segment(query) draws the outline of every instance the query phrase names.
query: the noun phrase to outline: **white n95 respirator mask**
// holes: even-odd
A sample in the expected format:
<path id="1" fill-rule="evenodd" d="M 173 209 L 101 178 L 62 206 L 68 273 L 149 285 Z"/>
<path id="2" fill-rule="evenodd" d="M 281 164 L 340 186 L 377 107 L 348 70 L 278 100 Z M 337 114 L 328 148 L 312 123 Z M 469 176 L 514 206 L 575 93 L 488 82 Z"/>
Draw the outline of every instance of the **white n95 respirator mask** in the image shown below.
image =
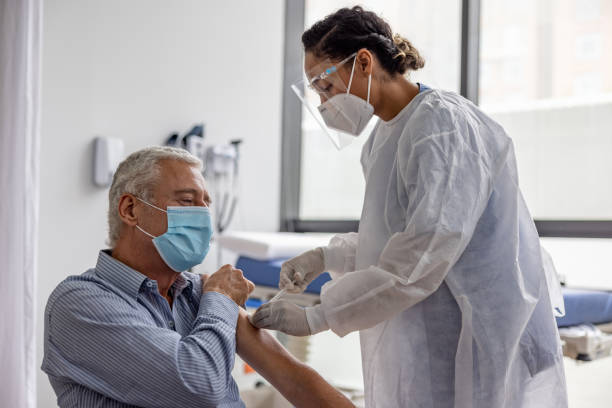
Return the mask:
<path id="1" fill-rule="evenodd" d="M 363 132 L 374 113 L 374 108 L 370 103 L 371 73 L 368 78 L 367 100 L 363 99 L 350 93 L 356 62 L 356 52 L 340 62 L 335 64 L 327 60 L 308 71 L 314 74 L 314 76 L 307 75 L 311 79 L 305 79 L 292 85 L 292 89 L 300 99 L 312 116 L 304 117 L 303 128 L 305 132 L 318 132 L 311 124 L 314 118 L 321 128 L 339 150 L 351 144 L 353 140 Z M 353 59 L 352 67 L 348 85 L 344 83 L 338 72 L 338 68 Z"/>
<path id="2" fill-rule="evenodd" d="M 346 93 L 338 94 L 332 97 L 320 105 L 318 109 L 326 125 L 332 129 L 339 131 L 344 132 L 353 136 L 359 136 L 372 117 L 374 112 L 374 107 L 369 103 L 371 82 L 371 73 L 368 77 L 368 82 L 367 101 L 350 93 L 350 89 L 353 77 L 356 58 L 355 58 L 349 82 Z"/>
<path id="3" fill-rule="evenodd" d="M 325 123 L 330 128 L 355 136 L 359 136 L 373 115 L 374 109 L 368 102 L 352 94 L 341 94 L 333 97 L 319 106 L 318 108 Z"/>

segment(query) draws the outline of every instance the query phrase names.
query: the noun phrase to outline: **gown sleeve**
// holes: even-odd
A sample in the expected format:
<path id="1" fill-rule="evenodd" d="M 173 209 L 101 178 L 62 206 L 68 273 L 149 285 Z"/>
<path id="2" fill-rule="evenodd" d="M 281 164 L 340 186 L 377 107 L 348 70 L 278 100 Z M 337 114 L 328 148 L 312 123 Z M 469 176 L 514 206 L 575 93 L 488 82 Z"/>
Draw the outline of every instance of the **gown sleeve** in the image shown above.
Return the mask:
<path id="1" fill-rule="evenodd" d="M 343 275 L 344 273 L 355 270 L 355 257 L 358 240 L 358 233 L 352 232 L 351 233 L 339 234 L 332 237 L 328 246 L 323 248 L 325 263 L 325 270 L 335 279 Z"/>

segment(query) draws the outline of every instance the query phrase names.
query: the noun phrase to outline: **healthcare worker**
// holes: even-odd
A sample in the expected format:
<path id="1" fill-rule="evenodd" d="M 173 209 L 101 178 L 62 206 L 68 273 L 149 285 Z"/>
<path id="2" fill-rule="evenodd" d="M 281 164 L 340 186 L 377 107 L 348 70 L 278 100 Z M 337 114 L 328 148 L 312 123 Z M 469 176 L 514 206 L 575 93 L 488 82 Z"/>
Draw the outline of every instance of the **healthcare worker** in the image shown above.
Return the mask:
<path id="1" fill-rule="evenodd" d="M 325 269 L 334 279 L 323 287 L 320 305 L 304 309 L 282 299 L 262 306 L 251 319 L 256 326 L 302 336 L 330 329 L 340 336 L 359 329 L 367 407 L 452 407 L 456 408 L 565 407 L 567 403 L 562 357 L 537 231 L 519 189 L 513 145 L 503 128 L 462 96 L 410 82 L 404 74 L 422 67 L 425 63 L 415 48 L 401 36 L 393 35 L 389 25 L 375 14 L 358 7 L 341 9 L 313 25 L 302 37 L 308 86 L 317 91 L 320 101 L 317 112 L 328 129 L 358 135 L 373 114 L 381 118 L 364 146 L 361 159 L 366 184 L 364 202 L 358 232 L 334 236 L 329 246 L 311 250 L 288 261 L 282 267 L 279 286 L 289 291 L 300 292 Z"/>

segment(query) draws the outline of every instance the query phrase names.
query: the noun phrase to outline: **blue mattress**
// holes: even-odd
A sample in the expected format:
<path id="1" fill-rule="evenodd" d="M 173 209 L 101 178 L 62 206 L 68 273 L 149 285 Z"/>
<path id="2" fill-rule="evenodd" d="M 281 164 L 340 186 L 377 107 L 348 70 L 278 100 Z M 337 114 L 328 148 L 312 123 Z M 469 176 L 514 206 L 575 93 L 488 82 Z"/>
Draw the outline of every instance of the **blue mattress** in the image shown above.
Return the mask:
<path id="1" fill-rule="evenodd" d="M 586 323 L 595 324 L 612 322 L 612 292 L 577 290 L 563 288 L 563 295 L 565 306 L 565 316 L 557 318 L 557 326 L 562 327 L 571 326 Z"/>
<path id="2" fill-rule="evenodd" d="M 257 285 L 273 287 L 278 287 L 281 264 L 286 260 L 284 259 L 262 261 L 240 256 L 236 264 L 236 268 L 241 269 L 245 277 Z M 309 293 L 320 294 L 321 288 L 325 282 L 332 280 L 327 272 L 319 276 L 309 285 L 305 291 Z"/>

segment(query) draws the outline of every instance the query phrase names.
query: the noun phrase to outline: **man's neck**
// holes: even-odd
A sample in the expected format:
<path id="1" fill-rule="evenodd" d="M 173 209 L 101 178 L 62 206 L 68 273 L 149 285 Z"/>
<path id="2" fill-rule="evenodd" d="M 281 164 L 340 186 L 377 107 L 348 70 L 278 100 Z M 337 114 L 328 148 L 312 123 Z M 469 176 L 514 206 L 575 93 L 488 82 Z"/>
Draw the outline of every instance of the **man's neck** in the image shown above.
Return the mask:
<path id="1" fill-rule="evenodd" d="M 168 267 L 155 250 L 151 251 L 150 248 L 137 248 L 131 241 L 129 245 L 126 241 L 120 239 L 112 251 L 112 257 L 123 263 L 129 267 L 141 273 L 149 278 L 157 282 L 159 293 L 172 304 L 172 300 L 169 294 L 169 290 L 180 274 Z"/>

